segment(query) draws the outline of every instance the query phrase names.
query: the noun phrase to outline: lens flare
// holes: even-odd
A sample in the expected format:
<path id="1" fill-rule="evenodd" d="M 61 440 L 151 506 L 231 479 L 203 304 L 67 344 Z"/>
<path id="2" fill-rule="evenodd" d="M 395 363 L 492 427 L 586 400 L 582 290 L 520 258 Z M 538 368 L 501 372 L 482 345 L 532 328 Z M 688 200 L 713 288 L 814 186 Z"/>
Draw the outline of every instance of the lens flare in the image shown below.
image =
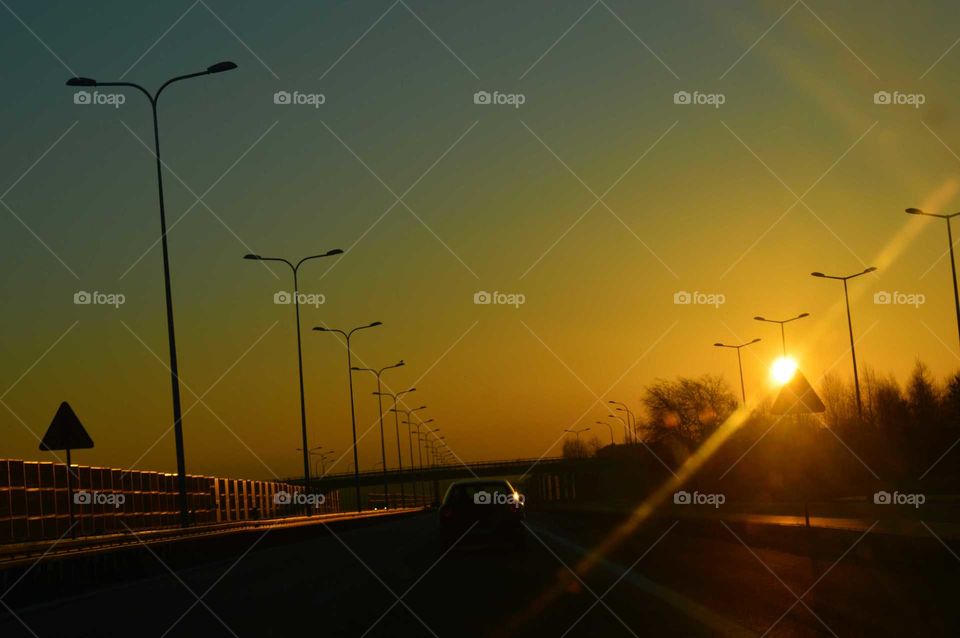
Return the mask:
<path id="1" fill-rule="evenodd" d="M 783 385 L 789 382 L 793 377 L 797 369 L 797 364 L 795 360 L 789 357 L 779 357 L 773 364 L 771 368 L 771 376 L 774 382 L 779 385 Z"/>

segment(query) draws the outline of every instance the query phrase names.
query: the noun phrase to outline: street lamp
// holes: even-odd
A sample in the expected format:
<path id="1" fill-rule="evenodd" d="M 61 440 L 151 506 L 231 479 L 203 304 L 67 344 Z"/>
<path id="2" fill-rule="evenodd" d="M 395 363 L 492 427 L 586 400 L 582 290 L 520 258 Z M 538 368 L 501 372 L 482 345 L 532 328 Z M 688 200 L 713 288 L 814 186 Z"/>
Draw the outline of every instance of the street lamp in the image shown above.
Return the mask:
<path id="1" fill-rule="evenodd" d="M 623 411 L 627 413 L 627 424 L 632 434 L 631 438 L 635 438 L 635 430 L 636 424 L 634 416 L 628 405 L 622 402 L 610 400 L 607 402 L 610 404 L 617 405 L 622 407 Z"/>
<path id="2" fill-rule="evenodd" d="M 407 390 L 396 393 L 384 392 L 378 391 L 373 394 L 380 396 L 388 396 L 392 398 L 394 407 L 390 411 L 394 413 L 395 419 L 395 428 L 397 447 L 398 465 L 400 476 L 401 504 L 406 506 L 405 493 L 405 485 L 403 479 L 402 449 L 399 432 L 399 410 L 397 410 L 398 400 L 402 395 L 417 391 L 414 387 Z M 411 463 L 412 461 L 412 453 L 411 455 Z"/>
<path id="3" fill-rule="evenodd" d="M 433 444 L 436 442 L 432 440 L 429 435 L 433 435 L 434 439 L 438 438 L 435 433 L 440 431 L 440 428 L 426 428 L 426 434 L 421 434 L 418 428 L 418 435 L 420 439 L 424 444 L 426 451 L 427 449 L 428 464 L 428 468 L 435 466 L 435 461 L 433 453 Z M 428 422 L 425 422 L 420 425 L 424 425 Z"/>
<path id="4" fill-rule="evenodd" d="M 610 430 L 611 444 L 611 445 L 615 445 L 615 443 L 613 429 L 612 425 L 607 422 L 598 420 L 598 421 L 594 422 L 597 424 L 604 425 Z"/>
<path id="5" fill-rule="evenodd" d="M 362 509 L 360 497 L 360 488 L 359 469 L 356 430 L 355 412 L 352 377 L 352 356 L 350 340 L 354 332 L 364 329 L 376 327 L 382 325 L 381 321 L 376 321 L 369 324 L 357 327 L 347 331 L 319 326 L 312 329 L 315 331 L 341 334 L 345 339 L 348 358 L 348 375 L 353 445 L 353 457 L 355 492 L 357 510 L 359 513 Z"/>
<path id="6" fill-rule="evenodd" d="M 408 445 L 409 449 L 411 470 L 415 467 L 414 462 L 412 439 L 412 430 L 413 424 L 411 415 L 415 412 L 426 409 L 427 405 L 422 405 L 417 408 L 411 409 L 394 408 L 390 410 L 399 413 L 403 413 L 407 416 L 405 422 L 408 427 Z M 415 480 L 414 483 L 414 493 L 415 501 L 419 499 L 419 482 Z M 419 453 L 419 444 L 418 446 L 418 455 Z M 421 470 L 422 468 L 422 461 L 421 463 Z"/>
<path id="7" fill-rule="evenodd" d="M 628 428 L 628 422 L 618 415 L 611 413 L 607 417 L 616 419 L 623 425 L 624 431 L 624 443 L 626 444 L 630 442 L 630 436 Z M 622 411 L 622 408 L 617 408 L 617 410 Z"/>
<path id="8" fill-rule="evenodd" d="M 730 348 L 736 349 L 737 353 L 739 372 L 742 395 L 743 405 L 746 406 L 745 391 L 741 356 L 740 349 L 742 348 L 756 343 L 762 340 L 759 337 L 753 340 L 739 345 L 729 345 L 718 342 L 714 344 L 715 347 Z"/>
<path id="9" fill-rule="evenodd" d="M 244 259 L 248 260 L 281 262 L 289 266 L 293 274 L 293 302 L 295 309 L 295 315 L 297 339 L 297 352 L 302 443 L 304 470 L 305 492 L 310 493 L 310 479 L 308 453 L 307 428 L 305 406 L 305 394 L 304 389 L 299 302 L 298 269 L 305 261 L 336 255 L 344 253 L 339 249 L 334 249 L 322 254 L 308 256 L 298 261 L 295 265 L 285 258 L 269 257 L 253 254 L 244 255 Z"/>
<path id="10" fill-rule="evenodd" d="M 786 324 L 809 316 L 809 313 L 804 312 L 794 317 L 783 320 L 770 319 L 760 316 L 755 316 L 754 319 L 762 322 L 775 323 L 780 325 L 782 345 L 782 351 L 784 358 L 786 355 L 785 342 L 784 325 Z"/>
<path id="11" fill-rule="evenodd" d="M 401 367 L 405 365 L 404 361 L 400 360 L 399 362 L 379 369 L 360 367 L 352 367 L 351 371 L 366 371 L 375 375 L 377 380 L 377 391 L 373 394 L 377 395 L 382 457 L 385 509 L 389 509 L 389 499 L 385 445 L 383 425 L 382 393 L 381 390 L 381 375 L 385 370 Z"/>
<path id="12" fill-rule="evenodd" d="M 326 476 L 326 471 L 325 464 L 328 455 L 332 455 L 336 452 L 333 450 L 328 450 L 328 451 L 318 454 L 322 475 Z M 317 477 L 321 476 L 319 473 Z"/>
<path id="13" fill-rule="evenodd" d="M 855 344 L 853 334 L 847 281 L 865 274 L 876 271 L 877 267 L 868 267 L 862 271 L 848 276 L 837 276 L 827 275 L 821 272 L 812 272 L 811 276 L 842 281 L 843 285 L 847 314 L 849 335 L 852 358 L 854 379 L 856 396 L 858 413 L 858 417 L 862 420 L 862 404 L 855 352 Z"/>
<path id="14" fill-rule="evenodd" d="M 170 273 L 161 161 L 160 154 L 158 115 L 157 106 L 160 95 L 167 86 L 179 81 L 196 77 L 224 72 L 238 68 L 234 62 L 225 61 L 209 66 L 206 70 L 175 77 L 168 80 L 153 94 L 139 84 L 128 82 L 100 82 L 91 78 L 73 77 L 66 82 L 67 86 L 78 87 L 112 86 L 134 88 L 143 93 L 150 102 L 152 111 L 159 205 L 166 308 L 166 312 L 172 393 L 173 413 L 176 453 L 181 527 L 189 527 L 185 463 L 180 395 L 180 383 L 176 350 L 171 278 Z"/>
<path id="15" fill-rule="evenodd" d="M 958 292 L 957 276 L 953 245 L 951 223 L 952 218 L 960 215 L 960 212 L 948 214 L 936 214 L 928 213 L 916 208 L 909 208 L 904 211 L 909 214 L 933 217 L 944 219 L 946 223 L 952 276 L 956 318 L 958 329 L 958 334 L 960 334 L 960 292 Z"/>
<path id="16" fill-rule="evenodd" d="M 590 427 L 586 427 L 581 429 L 571 429 L 569 428 L 564 430 L 565 432 L 569 433 L 573 433 L 577 436 L 577 440 L 579 443 L 580 434 L 587 431 L 591 429 Z"/>

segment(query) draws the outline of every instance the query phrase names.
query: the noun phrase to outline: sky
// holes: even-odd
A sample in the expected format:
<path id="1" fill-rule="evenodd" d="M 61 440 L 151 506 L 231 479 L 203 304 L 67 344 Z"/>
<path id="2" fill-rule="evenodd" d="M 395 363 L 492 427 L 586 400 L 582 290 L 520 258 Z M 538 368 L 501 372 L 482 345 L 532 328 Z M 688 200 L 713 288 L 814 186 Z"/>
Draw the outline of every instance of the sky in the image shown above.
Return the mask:
<path id="1" fill-rule="evenodd" d="M 737 389 L 736 355 L 711 345 L 763 338 L 743 358 L 748 400 L 770 393 L 769 366 L 780 351 L 779 329 L 751 318 L 812 315 L 787 327 L 787 348 L 815 387 L 826 372 L 851 378 L 842 284 L 809 277 L 811 270 L 840 275 L 878 267 L 849 285 L 859 363 L 904 381 L 919 358 L 940 380 L 960 368 L 944 221 L 905 215 L 907 206 L 945 213 L 960 210 L 960 129 L 957 122 L 960 16 L 948 2 L 822 2 L 637 3 L 620 0 L 456 3 L 410 0 L 266 3 L 205 0 L 147 4 L 7 1 L 0 10 L 2 156 L 0 160 L 0 288 L 5 310 L 0 316 L 0 457 L 52 460 L 37 444 L 61 400 L 70 402 L 97 445 L 74 456 L 77 463 L 172 471 L 175 467 L 158 210 L 149 103 L 141 93 L 100 87 L 87 99 L 63 83 L 72 76 L 139 82 L 153 91 L 168 78 L 231 59 L 239 69 L 180 82 L 163 91 L 159 111 L 176 333 L 182 384 L 187 471 L 262 479 L 301 472 L 294 310 L 273 297 L 293 288 L 289 269 L 241 259 L 247 252 L 296 259 L 340 247 L 345 255 L 308 262 L 300 271 L 300 288 L 314 303 L 301 308 L 309 445 L 335 451 L 335 471 L 348 470 L 351 436 L 345 348 L 336 336 L 310 330 L 384 322 L 352 339 L 357 366 L 407 365 L 382 375 L 389 392 L 417 386 L 406 406 L 426 405 L 452 452 L 464 461 L 557 455 L 566 428 L 597 426 L 612 398 L 639 408 L 643 387 L 658 378 L 720 374 Z M 371 469 L 380 457 L 374 378 L 355 375 L 360 466 Z M 389 465 L 395 465 L 394 423 L 387 418 Z M 84 291 L 100 302 L 74 303 Z"/>

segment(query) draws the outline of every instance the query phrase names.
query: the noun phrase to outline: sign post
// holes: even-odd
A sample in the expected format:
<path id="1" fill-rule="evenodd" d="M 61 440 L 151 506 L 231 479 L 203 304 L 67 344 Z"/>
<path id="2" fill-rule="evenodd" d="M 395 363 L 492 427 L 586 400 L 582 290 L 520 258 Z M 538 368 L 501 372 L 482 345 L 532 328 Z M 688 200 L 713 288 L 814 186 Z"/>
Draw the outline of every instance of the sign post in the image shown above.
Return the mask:
<path id="1" fill-rule="evenodd" d="M 776 398 L 771 409 L 771 413 L 782 415 L 793 415 L 821 413 L 826 409 L 824 404 L 811 385 L 798 369 L 791 380 L 785 384 Z M 809 506 L 809 494 L 805 494 L 804 505 L 805 526 L 809 529 L 810 525 Z"/>
<path id="2" fill-rule="evenodd" d="M 66 466 L 67 496 L 71 538 L 76 538 L 73 492 L 71 449 L 90 449 L 94 447 L 93 441 L 68 403 L 62 401 L 51 423 L 41 441 L 39 450 L 46 451 L 66 450 Z"/>

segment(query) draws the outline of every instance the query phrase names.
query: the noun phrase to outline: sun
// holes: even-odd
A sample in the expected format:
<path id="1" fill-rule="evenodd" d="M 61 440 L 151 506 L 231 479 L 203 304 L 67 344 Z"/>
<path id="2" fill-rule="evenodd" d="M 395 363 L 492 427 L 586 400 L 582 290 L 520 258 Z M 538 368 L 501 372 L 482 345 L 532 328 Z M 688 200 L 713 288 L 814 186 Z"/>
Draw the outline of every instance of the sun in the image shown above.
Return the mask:
<path id="1" fill-rule="evenodd" d="M 784 356 L 775 360 L 771 368 L 771 376 L 775 383 L 779 385 L 783 385 L 789 382 L 793 377 L 796 372 L 798 366 L 795 360 L 789 357 Z"/>

